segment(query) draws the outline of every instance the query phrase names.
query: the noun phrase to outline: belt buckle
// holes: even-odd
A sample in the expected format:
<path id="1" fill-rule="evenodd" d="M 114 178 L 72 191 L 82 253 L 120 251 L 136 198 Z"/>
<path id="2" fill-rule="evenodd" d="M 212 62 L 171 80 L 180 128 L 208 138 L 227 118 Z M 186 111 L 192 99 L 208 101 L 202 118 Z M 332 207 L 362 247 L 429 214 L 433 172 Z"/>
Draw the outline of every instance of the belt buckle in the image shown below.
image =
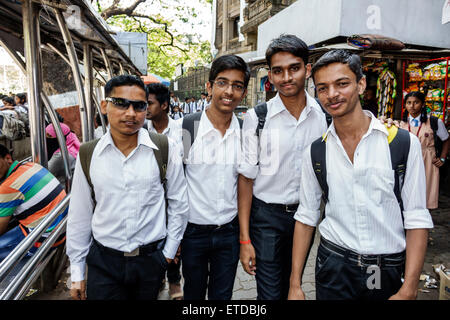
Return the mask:
<path id="1" fill-rule="evenodd" d="M 137 248 L 132 251 L 128 253 L 129 252 L 124 252 L 124 256 L 126 257 L 130 257 L 139 256 L 140 251 L 138 246 Z"/>
<path id="2" fill-rule="evenodd" d="M 285 211 L 288 212 L 296 212 L 296 210 L 290 210 L 289 207 L 291 205 L 285 205 Z"/>
<path id="3" fill-rule="evenodd" d="M 357 265 L 358 267 L 362 267 L 363 265 L 362 264 L 362 260 L 361 262 L 362 255 L 358 254 L 358 258 Z"/>

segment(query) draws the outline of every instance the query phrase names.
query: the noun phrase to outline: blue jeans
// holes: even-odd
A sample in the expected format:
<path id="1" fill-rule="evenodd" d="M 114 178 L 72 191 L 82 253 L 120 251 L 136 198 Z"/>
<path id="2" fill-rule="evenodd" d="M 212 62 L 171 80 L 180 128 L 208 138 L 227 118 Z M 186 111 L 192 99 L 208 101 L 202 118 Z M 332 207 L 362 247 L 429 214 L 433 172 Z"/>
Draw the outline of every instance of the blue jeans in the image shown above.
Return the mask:
<path id="1" fill-rule="evenodd" d="M 14 249 L 25 237 L 19 226 L 16 226 L 4 234 L 0 236 L 0 261 L 3 261 Z M 27 256 L 32 256 L 37 249 L 37 248 L 33 247 L 27 254 Z"/>
<path id="2" fill-rule="evenodd" d="M 183 265 L 182 270 L 185 282 L 183 290 L 184 290 L 184 300 L 204 300 L 208 288 L 208 300 L 231 300 L 236 272 L 239 259 L 239 226 L 237 216 L 232 222 L 218 229 L 207 229 L 200 226 L 189 223 L 187 227 L 182 241 L 181 250 L 181 257 Z"/>

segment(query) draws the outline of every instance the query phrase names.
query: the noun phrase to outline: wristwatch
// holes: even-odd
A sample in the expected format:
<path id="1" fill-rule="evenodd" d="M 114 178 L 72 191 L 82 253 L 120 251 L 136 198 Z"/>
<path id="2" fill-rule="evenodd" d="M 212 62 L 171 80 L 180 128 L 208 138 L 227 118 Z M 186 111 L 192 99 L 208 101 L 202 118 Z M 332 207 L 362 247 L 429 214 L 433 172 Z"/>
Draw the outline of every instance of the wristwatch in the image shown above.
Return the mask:
<path id="1" fill-rule="evenodd" d="M 444 158 L 440 158 L 440 161 L 443 163 L 445 163 L 446 159 Z"/>

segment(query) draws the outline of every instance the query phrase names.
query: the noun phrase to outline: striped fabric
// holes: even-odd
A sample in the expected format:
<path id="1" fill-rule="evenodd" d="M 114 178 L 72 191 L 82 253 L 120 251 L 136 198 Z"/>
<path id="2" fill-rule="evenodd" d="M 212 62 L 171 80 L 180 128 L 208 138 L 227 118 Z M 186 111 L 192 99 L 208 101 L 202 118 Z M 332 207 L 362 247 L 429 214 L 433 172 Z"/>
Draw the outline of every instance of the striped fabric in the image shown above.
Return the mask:
<path id="1" fill-rule="evenodd" d="M 0 186 L 0 217 L 13 216 L 17 218 L 21 225 L 25 227 L 30 231 L 40 223 L 48 213 L 50 213 L 65 196 L 66 194 L 63 188 L 59 182 L 47 169 L 36 163 L 28 162 L 20 165 L 17 161 L 12 164 L 5 179 Z M 54 229 L 53 224 L 47 231 Z"/>

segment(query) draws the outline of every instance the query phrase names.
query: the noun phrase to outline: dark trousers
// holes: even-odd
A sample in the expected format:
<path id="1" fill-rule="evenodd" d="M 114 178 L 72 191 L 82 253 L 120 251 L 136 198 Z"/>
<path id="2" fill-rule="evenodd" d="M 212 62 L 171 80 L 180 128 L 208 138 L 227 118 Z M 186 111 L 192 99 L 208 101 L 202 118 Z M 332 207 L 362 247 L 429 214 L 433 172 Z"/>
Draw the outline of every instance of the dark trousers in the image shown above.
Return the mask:
<path id="1" fill-rule="evenodd" d="M 288 212 L 276 208 L 263 202 L 257 198 L 253 197 L 250 220 L 250 238 L 255 249 L 256 259 L 256 268 L 257 296 L 257 300 L 283 300 L 287 299 L 289 288 L 289 282 L 291 270 L 292 256 L 293 235 L 295 224 L 294 216 L 295 212 Z"/>
<path id="2" fill-rule="evenodd" d="M 161 247 L 154 251 L 145 255 L 128 257 L 112 254 L 94 241 L 93 242 L 86 260 L 88 268 L 87 289 L 87 299 L 92 300 L 156 300 L 159 292 L 159 288 L 168 266 L 168 264 L 162 253 L 162 248 L 165 242 L 161 242 Z"/>
<path id="3" fill-rule="evenodd" d="M 236 272 L 239 259 L 239 226 L 237 216 L 232 222 L 218 229 L 208 229 L 189 223 L 184 234 L 181 247 L 181 257 L 183 265 L 184 287 L 184 300 L 204 300 L 206 295 L 206 290 L 208 290 L 208 300 L 231 300 Z"/>
<path id="4" fill-rule="evenodd" d="M 315 271 L 316 295 L 316 300 L 386 300 L 393 295 L 398 292 L 402 284 L 401 278 L 404 267 L 402 261 L 396 266 L 387 266 L 365 265 L 359 266 L 354 260 L 331 251 L 324 247 L 321 242 L 318 248 Z"/>

